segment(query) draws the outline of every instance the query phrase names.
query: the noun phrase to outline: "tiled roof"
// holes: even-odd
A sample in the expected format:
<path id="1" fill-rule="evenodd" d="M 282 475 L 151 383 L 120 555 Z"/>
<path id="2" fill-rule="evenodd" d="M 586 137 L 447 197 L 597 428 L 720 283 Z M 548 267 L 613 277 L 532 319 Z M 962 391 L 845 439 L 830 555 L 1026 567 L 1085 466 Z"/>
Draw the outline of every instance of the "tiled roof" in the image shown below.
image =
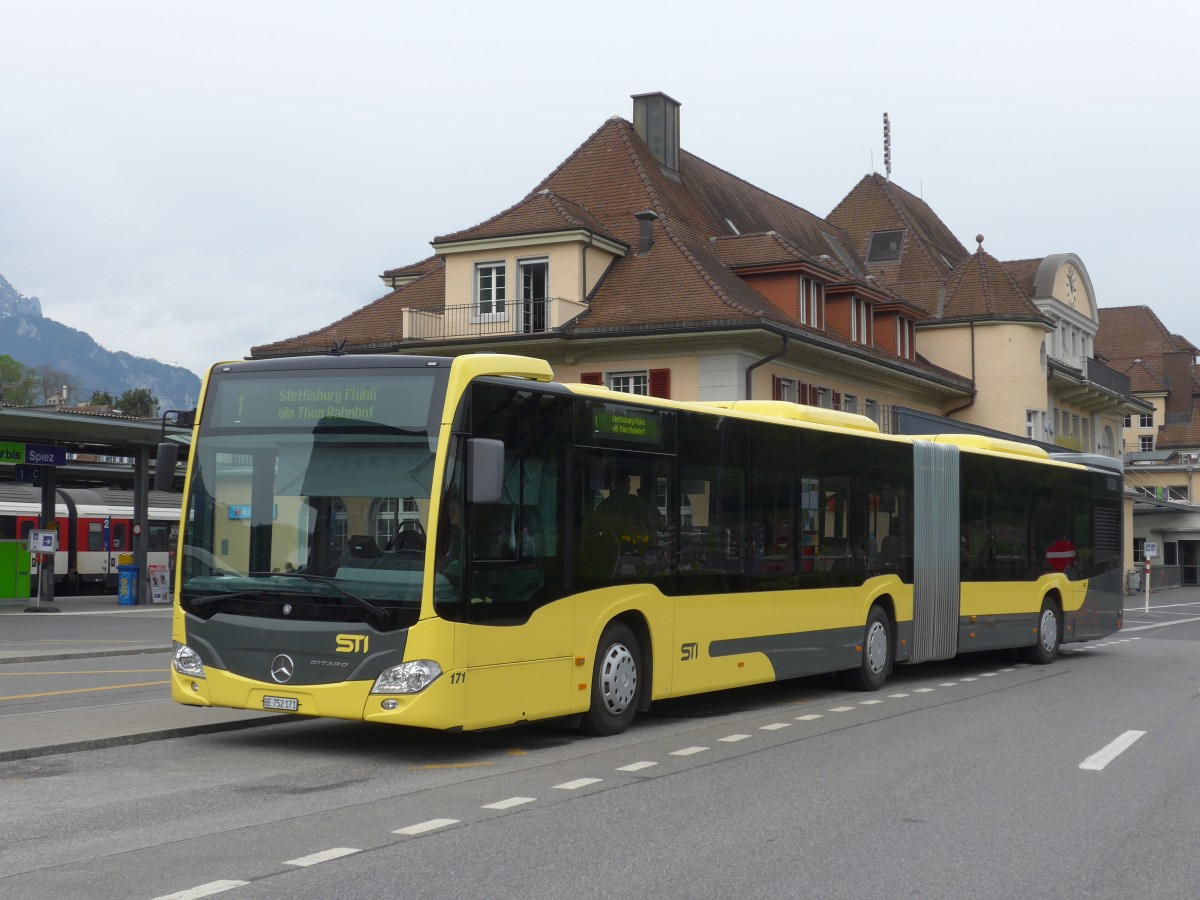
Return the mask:
<path id="1" fill-rule="evenodd" d="M 436 255 L 432 255 L 422 260 L 405 266 L 388 270 L 381 274 L 384 278 L 409 276 L 426 274 L 442 263 L 441 258 Z"/>
<path id="2" fill-rule="evenodd" d="M 1164 353 L 1176 351 L 1200 352 L 1192 343 L 1182 336 L 1171 334 L 1150 307 L 1143 305 L 1099 308 L 1099 328 L 1094 344 L 1097 353 L 1112 361 L 1114 369 L 1142 358 L 1158 374 L 1162 374 L 1162 357 Z"/>
<path id="3" fill-rule="evenodd" d="M 1004 265 L 981 248 L 959 264 L 945 281 L 945 298 L 937 316 L 944 319 L 975 318 L 1027 320 L 1042 320 L 1043 316 Z"/>
<path id="4" fill-rule="evenodd" d="M 353 346 L 365 346 L 396 341 L 402 334 L 402 310 L 408 308 L 439 312 L 445 307 L 445 261 L 437 257 L 435 267 L 412 282 L 387 294 L 331 324 L 306 334 L 280 341 L 251 348 L 251 355 L 277 355 L 299 352 L 318 352 L 326 350 L 344 341 Z"/>
<path id="5" fill-rule="evenodd" d="M 1131 389 L 1134 393 L 1155 393 L 1167 391 L 1166 385 L 1159 372 L 1154 371 L 1144 359 L 1134 359 L 1124 372 L 1130 379 Z"/>
<path id="6" fill-rule="evenodd" d="M 463 241 L 563 231 L 585 230 L 604 238 L 619 242 L 585 207 L 559 196 L 547 189 L 541 189 L 483 223 L 468 229 L 435 238 L 434 245 Z"/>
<path id="7" fill-rule="evenodd" d="M 970 254 L 925 202 L 874 172 L 864 177 L 829 214 L 828 221 L 848 233 L 856 251 L 864 260 L 867 256 L 871 235 L 878 232 L 903 231 L 900 260 L 893 262 L 867 263 L 868 271 L 935 316 L 942 285 L 951 272 Z"/>
<path id="8" fill-rule="evenodd" d="M 1165 424 L 1159 428 L 1156 445 L 1159 449 L 1193 449 L 1200 448 L 1200 397 L 1193 397 L 1190 421 Z"/>
<path id="9" fill-rule="evenodd" d="M 1009 261 L 1005 261 L 1000 264 L 1012 277 L 1022 291 L 1029 297 L 1033 297 L 1035 292 L 1034 282 L 1037 271 L 1044 258 Z"/>

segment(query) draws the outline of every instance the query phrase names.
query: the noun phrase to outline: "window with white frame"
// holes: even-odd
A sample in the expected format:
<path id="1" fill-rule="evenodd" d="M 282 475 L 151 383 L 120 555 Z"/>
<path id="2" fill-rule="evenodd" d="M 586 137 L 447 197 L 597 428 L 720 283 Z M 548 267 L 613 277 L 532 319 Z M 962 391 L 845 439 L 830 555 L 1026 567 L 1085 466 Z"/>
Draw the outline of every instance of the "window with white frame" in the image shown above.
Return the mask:
<path id="1" fill-rule="evenodd" d="M 645 396 L 649 396 L 649 374 L 646 370 L 637 372 L 617 372 L 608 374 L 608 387 L 612 390 Z"/>
<path id="2" fill-rule="evenodd" d="M 851 306 L 851 340 L 862 344 L 871 345 L 871 305 L 866 301 L 854 296 Z"/>
<path id="3" fill-rule="evenodd" d="M 914 351 L 913 345 L 914 327 L 913 322 L 902 317 L 896 317 L 896 352 L 901 358 L 912 359 Z"/>
<path id="4" fill-rule="evenodd" d="M 1036 409 L 1026 409 L 1026 436 L 1032 439 L 1042 441 L 1045 437 L 1045 428 L 1046 414 L 1044 410 Z"/>
<path id="5" fill-rule="evenodd" d="M 1124 428 L 1132 428 L 1132 416 L 1128 414 L 1124 418 Z"/>
<path id="6" fill-rule="evenodd" d="M 506 279 L 504 262 L 476 263 L 475 272 L 476 313 L 480 316 L 500 316 L 506 312 Z"/>
<path id="7" fill-rule="evenodd" d="M 821 327 L 820 317 L 823 297 L 823 290 L 820 282 L 806 277 L 801 277 L 800 282 L 799 313 L 799 321 L 817 329 Z"/>
<path id="8" fill-rule="evenodd" d="M 1139 415 L 1139 426 L 1143 428 L 1149 428 L 1154 427 L 1154 418 L 1153 413 L 1143 413 Z"/>
<path id="9" fill-rule="evenodd" d="M 832 397 L 831 389 L 823 387 L 818 387 L 816 392 L 817 394 L 817 406 L 823 408 L 832 408 L 831 395 Z"/>
<path id="10" fill-rule="evenodd" d="M 858 403 L 856 395 L 847 394 L 843 394 L 842 401 L 842 410 L 849 413 L 858 413 Z"/>
<path id="11" fill-rule="evenodd" d="M 1139 437 L 1139 448 L 1141 452 L 1150 452 L 1154 450 L 1154 435 L 1143 435 Z"/>
<path id="12" fill-rule="evenodd" d="M 778 382 L 779 386 L 779 400 L 790 402 L 798 402 L 796 386 L 796 380 L 780 377 Z"/>

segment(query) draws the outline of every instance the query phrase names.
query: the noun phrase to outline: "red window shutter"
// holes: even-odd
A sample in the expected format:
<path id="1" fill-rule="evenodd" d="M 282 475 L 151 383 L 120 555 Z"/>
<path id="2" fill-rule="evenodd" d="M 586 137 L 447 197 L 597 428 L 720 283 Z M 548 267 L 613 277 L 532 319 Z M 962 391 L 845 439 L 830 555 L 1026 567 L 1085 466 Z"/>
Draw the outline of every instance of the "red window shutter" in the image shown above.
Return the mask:
<path id="1" fill-rule="evenodd" d="M 580 382 L 584 384 L 599 385 L 603 385 L 603 373 L 599 372 L 586 372 L 580 374 Z"/>
<path id="2" fill-rule="evenodd" d="M 772 375 L 772 399 L 778 401 L 783 399 L 783 386 L 781 377 L 777 375 Z"/>
<path id="3" fill-rule="evenodd" d="M 797 385 L 797 393 L 798 399 L 801 404 L 808 405 L 810 404 L 810 389 L 808 384 L 801 383 Z"/>
<path id="4" fill-rule="evenodd" d="M 842 403 L 842 393 L 834 390 L 832 393 L 832 408 L 840 411 Z"/>
<path id="5" fill-rule="evenodd" d="M 649 376 L 649 394 L 654 397 L 670 399 L 670 368 L 664 368 L 662 369 L 650 369 L 648 374 Z"/>

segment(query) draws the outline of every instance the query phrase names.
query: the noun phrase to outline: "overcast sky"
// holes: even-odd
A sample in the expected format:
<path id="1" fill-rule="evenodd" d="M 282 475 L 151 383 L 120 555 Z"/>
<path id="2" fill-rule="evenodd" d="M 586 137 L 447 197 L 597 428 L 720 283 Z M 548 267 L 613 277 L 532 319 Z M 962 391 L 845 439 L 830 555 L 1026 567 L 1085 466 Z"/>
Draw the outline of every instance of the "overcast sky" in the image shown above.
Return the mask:
<path id="1" fill-rule="evenodd" d="M 92 334 L 104 347 L 175 363 L 201 373 L 214 361 L 244 357 L 253 346 L 320 328 L 385 294 L 379 273 L 429 256 L 432 237 L 471 226 L 518 200 L 613 114 L 631 118 L 630 94 L 663 90 L 682 103 L 681 144 L 708 161 L 824 217 L 871 167 L 882 172 L 882 113 L 892 122 L 892 179 L 928 202 L 969 250 L 982 232 L 988 252 L 1005 261 L 1074 251 L 1089 270 L 1100 306 L 1149 304 L 1170 329 L 1200 343 L 1193 272 L 1197 187 L 1187 162 L 1200 150 L 1195 93 L 1200 82 L 1200 4 L 1085 2 L 687 2 L 592 5 L 557 2 L 216 2 L 0 0 L 0 271 L 20 293 L 41 298 L 44 315 Z"/>

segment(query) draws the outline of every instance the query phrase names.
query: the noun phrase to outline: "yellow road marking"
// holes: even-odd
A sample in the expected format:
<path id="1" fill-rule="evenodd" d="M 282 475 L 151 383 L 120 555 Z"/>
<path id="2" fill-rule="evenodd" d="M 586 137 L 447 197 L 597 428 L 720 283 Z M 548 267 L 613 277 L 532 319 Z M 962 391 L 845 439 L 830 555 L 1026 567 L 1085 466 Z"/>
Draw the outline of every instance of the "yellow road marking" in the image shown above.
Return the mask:
<path id="1" fill-rule="evenodd" d="M 91 692 L 116 690 L 130 688 L 169 685 L 169 680 L 159 681 L 101 687 L 95 687 L 76 689 L 6 696 L 0 696 L 0 701 L 4 701 L 75 694 Z"/>

